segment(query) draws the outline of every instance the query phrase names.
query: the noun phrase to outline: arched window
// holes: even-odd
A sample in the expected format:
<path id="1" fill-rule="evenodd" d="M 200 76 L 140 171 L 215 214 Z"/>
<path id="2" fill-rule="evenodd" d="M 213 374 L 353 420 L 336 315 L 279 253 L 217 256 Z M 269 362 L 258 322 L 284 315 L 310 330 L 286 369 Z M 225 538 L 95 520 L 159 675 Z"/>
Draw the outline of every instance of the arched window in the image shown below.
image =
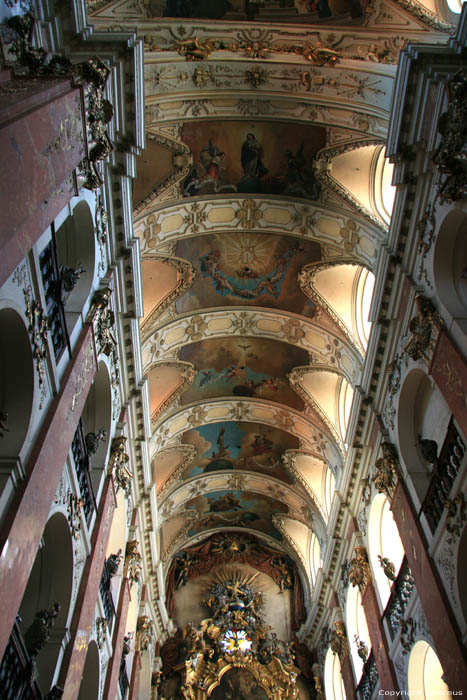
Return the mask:
<path id="1" fill-rule="evenodd" d="M 336 481 L 331 469 L 328 467 L 326 470 L 324 484 L 324 500 L 327 514 L 329 515 L 331 508 L 333 496 L 335 491 Z"/>
<path id="2" fill-rule="evenodd" d="M 369 655 L 371 648 L 371 643 L 365 614 L 359 589 L 353 586 L 349 586 L 346 603 L 346 624 L 350 647 L 350 653 L 357 683 L 358 683 L 362 675 L 364 663 L 362 658 L 358 655 L 358 648 L 356 638 L 365 644 Z"/>
<path id="3" fill-rule="evenodd" d="M 400 537 L 398 529 L 393 517 L 388 499 L 382 494 L 378 494 L 374 499 L 371 506 L 368 525 L 369 539 L 369 555 L 376 585 L 383 609 L 386 605 L 391 591 L 391 581 L 385 575 L 377 555 L 388 559 L 395 565 L 396 574 L 399 570 L 405 553 Z"/>
<path id="4" fill-rule="evenodd" d="M 460 14 L 462 10 L 463 0 L 447 0 L 447 4 L 450 11 L 456 14 Z"/>
<path id="5" fill-rule="evenodd" d="M 321 566 L 321 550 L 320 545 L 318 539 L 313 532 L 311 536 L 310 551 L 310 564 L 312 583 L 315 583 L 318 571 Z"/>
<path id="6" fill-rule="evenodd" d="M 326 700 L 346 700 L 346 696 L 341 671 L 340 662 L 338 656 L 329 648 L 326 656 L 324 672 L 324 679 Z"/>
<path id="7" fill-rule="evenodd" d="M 421 700 L 447 700 L 450 696 L 449 689 L 443 678 L 443 670 L 437 655 L 432 647 L 425 640 L 420 640 L 415 644 L 410 653 L 408 669 L 408 688 L 409 694 L 415 696 Z"/>
<path id="8" fill-rule="evenodd" d="M 361 268 L 358 278 L 355 299 L 355 324 L 360 342 L 363 348 L 367 348 L 370 333 L 372 324 L 368 319 L 373 295 L 375 279 L 374 274 L 365 268 Z"/>

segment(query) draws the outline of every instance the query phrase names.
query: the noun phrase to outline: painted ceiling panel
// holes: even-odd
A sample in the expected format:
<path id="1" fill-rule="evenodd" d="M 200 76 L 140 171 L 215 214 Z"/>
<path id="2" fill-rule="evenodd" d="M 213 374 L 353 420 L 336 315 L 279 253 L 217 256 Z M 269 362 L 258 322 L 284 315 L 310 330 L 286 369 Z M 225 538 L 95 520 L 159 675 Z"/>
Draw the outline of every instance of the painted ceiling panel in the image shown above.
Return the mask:
<path id="1" fill-rule="evenodd" d="M 219 306 L 244 304 L 266 307 L 275 307 L 312 317 L 316 307 L 307 298 L 297 285 L 297 276 L 303 265 L 320 259 L 320 248 L 319 244 L 302 241 L 293 238 L 243 232 L 225 236 L 210 235 L 179 241 L 176 247 L 176 255 L 191 261 L 195 271 L 195 279 L 190 290 L 175 303 L 178 313 Z"/>
<path id="2" fill-rule="evenodd" d="M 313 172 L 313 159 L 326 142 L 326 130 L 322 127 L 295 125 L 278 122 L 210 122 L 184 123 L 182 141 L 191 148 L 194 158 L 194 167 L 183 183 L 182 196 L 190 196 L 236 192 L 244 194 L 273 194 L 317 200 L 321 191 L 321 187 Z"/>
<path id="3" fill-rule="evenodd" d="M 218 470 L 245 470 L 262 473 L 267 477 L 274 477 L 291 484 L 291 477 L 282 464 L 281 458 L 285 450 L 298 448 L 299 444 L 298 438 L 277 428 L 269 427 L 255 423 L 237 422 L 230 421 L 202 426 L 194 430 L 187 431 L 182 437 L 182 443 L 193 446 L 196 450 L 196 455 L 192 464 L 187 467 L 184 473 L 184 478 L 192 477 L 200 474 L 211 473 Z"/>
<path id="4" fill-rule="evenodd" d="M 290 386 L 286 376 L 294 367 L 309 362 L 308 352 L 281 342 L 259 338 L 240 338 L 229 336 L 221 339 L 211 339 L 185 346 L 180 353 L 180 359 L 193 364 L 197 372 L 193 384 L 182 394 L 181 403 L 186 404 L 201 399 L 232 395 L 254 397 L 278 402 L 299 410 L 303 409 L 303 401 Z"/>
<path id="5" fill-rule="evenodd" d="M 209 528 L 222 527 L 244 527 L 262 532 L 277 540 L 281 540 L 281 535 L 273 524 L 273 516 L 277 513 L 286 513 L 288 510 L 286 505 L 270 497 L 249 491 L 223 491 L 211 493 L 207 496 L 198 496 L 186 504 L 186 509 L 197 513 L 197 520 L 190 524 L 189 535 L 193 536 Z"/>
<path id="6" fill-rule="evenodd" d="M 270 0 L 266 3 L 253 3 L 246 0 L 151 0 L 148 4 L 149 17 L 198 18 L 202 19 L 249 20 L 287 22 L 300 22 L 315 23 L 321 21 L 330 22 L 334 19 L 351 24 L 360 24 L 363 20 L 363 12 L 362 5 L 359 0 L 322 0 L 318 2 L 311 0 Z"/>

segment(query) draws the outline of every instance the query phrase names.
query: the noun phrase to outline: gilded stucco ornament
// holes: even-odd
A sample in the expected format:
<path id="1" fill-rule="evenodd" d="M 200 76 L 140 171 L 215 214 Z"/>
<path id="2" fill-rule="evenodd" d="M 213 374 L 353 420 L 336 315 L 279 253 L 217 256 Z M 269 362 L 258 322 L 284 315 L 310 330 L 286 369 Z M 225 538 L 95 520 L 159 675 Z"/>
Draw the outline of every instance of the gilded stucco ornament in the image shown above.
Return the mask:
<path id="1" fill-rule="evenodd" d="M 300 670 L 294 665 L 293 646 L 278 639 L 269 626 L 265 625 L 262 618 L 264 598 L 255 581 L 258 574 L 250 575 L 240 570 L 225 567 L 218 572 L 208 591 L 204 604 L 210 610 L 210 615 L 198 628 L 189 622 L 180 634 L 179 654 L 183 659 L 174 667 L 180 671 L 184 697 L 194 700 L 204 700 L 220 684 L 225 673 L 235 668 L 248 670 L 254 678 L 254 682 L 273 700 L 296 700 L 298 693 L 296 682 Z M 170 679 L 170 670 L 166 671 L 164 683 Z"/>
<path id="2" fill-rule="evenodd" d="M 446 530 L 450 533 L 451 537 L 447 539 L 449 544 L 451 544 L 459 538 L 463 530 L 464 525 L 467 520 L 467 500 L 464 493 L 460 492 L 452 499 L 447 498 L 445 501 L 445 508 L 447 512 L 446 523 Z"/>
<path id="3" fill-rule="evenodd" d="M 358 586 L 361 593 L 363 593 L 367 585 L 371 575 L 366 551 L 364 546 L 357 546 L 355 549 L 355 555 L 350 562 L 349 575 L 349 580 L 353 587 Z"/>
<path id="4" fill-rule="evenodd" d="M 331 633 L 330 642 L 330 647 L 333 653 L 337 655 L 342 665 L 349 652 L 349 645 L 346 633 L 344 621 L 336 621 L 334 624 L 334 628 Z"/>
<path id="5" fill-rule="evenodd" d="M 139 541 L 135 539 L 127 542 L 125 557 L 124 572 L 131 584 L 140 582 L 142 577 L 143 568 L 142 557 L 139 551 Z"/>
<path id="6" fill-rule="evenodd" d="M 467 197 L 467 168 L 466 164 L 467 154 L 467 72 L 460 70 L 449 81 L 447 86 L 449 101 L 447 112 L 442 113 L 438 121 L 438 131 L 441 136 L 441 141 L 434 155 L 433 159 L 438 167 L 441 176 L 438 186 L 441 203 L 458 201 Z"/>
<path id="7" fill-rule="evenodd" d="M 107 637 L 108 625 L 106 617 L 96 617 L 95 624 L 98 649 L 102 651 L 104 647 Z"/>
<path id="8" fill-rule="evenodd" d="M 112 442 L 108 466 L 108 473 L 112 475 L 118 491 L 120 487 L 128 498 L 131 490 L 131 482 L 133 475 L 129 467 L 130 458 L 126 450 L 127 437 L 121 436 L 113 439 Z"/>
<path id="9" fill-rule="evenodd" d="M 403 351 L 413 360 L 416 361 L 421 359 L 428 366 L 431 360 L 440 330 L 444 327 L 443 321 L 430 300 L 422 295 L 418 295 L 415 300 L 416 301 L 417 313 L 411 320 L 409 324 L 409 331 L 411 336 Z"/>
<path id="10" fill-rule="evenodd" d="M 28 330 L 31 342 L 32 352 L 36 367 L 39 386 L 41 390 L 41 400 L 39 408 L 41 408 L 45 397 L 45 380 L 46 368 L 45 363 L 48 353 L 48 335 L 51 322 L 50 318 L 46 315 L 39 301 L 32 298 L 32 290 L 29 288 L 23 290 L 26 308 L 25 314 L 28 322 Z"/>
<path id="11" fill-rule="evenodd" d="M 314 44 L 309 45 L 304 48 L 303 55 L 312 65 L 321 66 L 330 65 L 332 66 L 338 63 L 342 55 L 342 51 L 337 50 L 321 41 L 317 40 Z"/>
<path id="12" fill-rule="evenodd" d="M 152 620 L 146 615 L 138 617 L 135 644 L 135 648 L 139 651 L 144 651 L 148 650 L 154 639 L 154 626 Z"/>
<path id="13" fill-rule="evenodd" d="M 207 60 L 211 54 L 214 48 L 212 44 L 209 40 L 202 40 L 197 37 L 193 37 L 185 40 L 177 40 L 174 47 L 180 55 L 184 57 L 186 61 L 200 61 Z"/>
<path id="14" fill-rule="evenodd" d="M 383 456 L 376 461 L 372 480 L 377 491 L 384 494 L 391 500 L 400 471 L 400 466 L 395 446 L 391 443 L 387 442 L 383 442 L 381 446 L 383 454 Z"/>
<path id="15" fill-rule="evenodd" d="M 391 581 L 396 581 L 396 572 L 395 565 L 386 557 L 381 556 L 383 555 L 378 555 L 378 560 L 383 571 L 387 578 Z"/>

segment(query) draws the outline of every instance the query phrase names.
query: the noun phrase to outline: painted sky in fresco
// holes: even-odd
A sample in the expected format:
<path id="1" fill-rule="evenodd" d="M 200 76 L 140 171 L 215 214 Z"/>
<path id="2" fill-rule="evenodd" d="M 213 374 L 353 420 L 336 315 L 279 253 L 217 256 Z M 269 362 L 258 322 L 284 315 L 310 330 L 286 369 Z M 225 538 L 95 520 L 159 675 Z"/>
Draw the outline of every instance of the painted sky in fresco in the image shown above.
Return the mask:
<path id="1" fill-rule="evenodd" d="M 227 469 L 256 471 L 291 483 L 291 477 L 282 465 L 281 459 L 283 452 L 287 449 L 299 449 L 299 439 L 279 429 L 265 426 L 256 423 L 240 422 L 224 422 L 202 426 L 184 433 L 182 437 L 182 443 L 194 445 L 197 452 L 194 462 L 189 466 L 183 475 L 184 479 L 204 473 Z"/>
<path id="2" fill-rule="evenodd" d="M 271 517 L 276 513 L 286 513 L 288 510 L 286 505 L 276 500 L 258 493 L 246 491 L 233 491 L 221 490 L 205 496 L 198 496 L 187 503 L 187 509 L 197 511 L 199 515 L 198 520 L 194 522 L 188 536 L 193 536 L 209 528 L 224 527 L 244 527 L 258 530 L 280 541 L 281 536 L 274 526 Z"/>
<path id="3" fill-rule="evenodd" d="M 195 401 L 224 396 L 237 396 L 252 397 L 277 402 L 299 410 L 303 409 L 304 402 L 292 388 L 285 376 L 295 367 L 309 364 L 309 356 L 305 350 L 271 339 L 227 337 L 210 339 L 183 347 L 180 353 L 180 360 L 192 363 L 198 371 L 192 385 L 184 393 L 180 402 L 184 405 Z"/>
<path id="4" fill-rule="evenodd" d="M 316 306 L 300 291 L 296 276 L 306 264 L 320 260 L 320 244 L 289 237 L 244 232 L 233 234 L 214 234 L 177 241 L 176 256 L 190 261 L 195 269 L 195 279 L 189 291 L 175 302 L 178 313 L 209 307 L 231 305 L 251 305 L 267 307 L 279 307 L 284 310 L 312 317 Z"/>

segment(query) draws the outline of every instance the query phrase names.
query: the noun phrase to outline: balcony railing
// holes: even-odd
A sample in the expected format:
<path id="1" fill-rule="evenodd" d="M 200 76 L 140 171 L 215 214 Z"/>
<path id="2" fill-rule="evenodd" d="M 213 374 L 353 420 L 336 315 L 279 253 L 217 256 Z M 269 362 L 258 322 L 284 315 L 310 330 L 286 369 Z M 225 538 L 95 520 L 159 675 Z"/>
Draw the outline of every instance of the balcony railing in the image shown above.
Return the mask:
<path id="1" fill-rule="evenodd" d="M 105 616 L 107 621 L 108 627 L 110 629 L 112 621 L 115 615 L 115 608 L 111 592 L 111 573 L 110 573 L 107 561 L 105 561 L 101 578 L 100 586 L 99 588 Z"/>
<path id="2" fill-rule="evenodd" d="M 445 509 L 445 503 L 451 492 L 453 484 L 465 453 L 465 446 L 452 419 L 451 420 L 443 446 L 437 461 L 436 470 L 432 477 L 430 485 L 421 509 L 426 518 L 432 533 L 435 532 Z"/>
<path id="3" fill-rule="evenodd" d="M 61 288 L 59 268 L 54 237 L 39 256 L 39 262 L 46 304 L 46 313 L 49 319 L 50 327 L 50 332 L 56 361 L 57 363 L 66 347 L 70 350 L 64 307 L 61 298 Z"/>
<path id="4" fill-rule="evenodd" d="M 0 698 L 3 700 L 42 700 L 42 695 L 37 683 L 32 676 L 33 668 L 18 624 L 15 623 L 6 648 L 0 667 Z"/>
<path id="5" fill-rule="evenodd" d="M 80 490 L 80 494 L 83 502 L 83 508 L 88 525 L 93 512 L 96 508 L 95 498 L 90 475 L 90 459 L 85 442 L 82 421 L 80 420 L 72 442 L 71 448 Z"/>
<path id="6" fill-rule="evenodd" d="M 364 666 L 362 676 L 357 688 L 358 696 L 363 700 L 370 700 L 378 682 L 378 674 L 373 652 L 372 650 Z"/>
<path id="7" fill-rule="evenodd" d="M 414 580 L 407 562 L 406 556 L 403 561 L 396 580 L 393 584 L 391 594 L 385 609 L 383 617 L 388 623 L 391 638 L 394 639 L 400 624 L 414 588 Z"/>

